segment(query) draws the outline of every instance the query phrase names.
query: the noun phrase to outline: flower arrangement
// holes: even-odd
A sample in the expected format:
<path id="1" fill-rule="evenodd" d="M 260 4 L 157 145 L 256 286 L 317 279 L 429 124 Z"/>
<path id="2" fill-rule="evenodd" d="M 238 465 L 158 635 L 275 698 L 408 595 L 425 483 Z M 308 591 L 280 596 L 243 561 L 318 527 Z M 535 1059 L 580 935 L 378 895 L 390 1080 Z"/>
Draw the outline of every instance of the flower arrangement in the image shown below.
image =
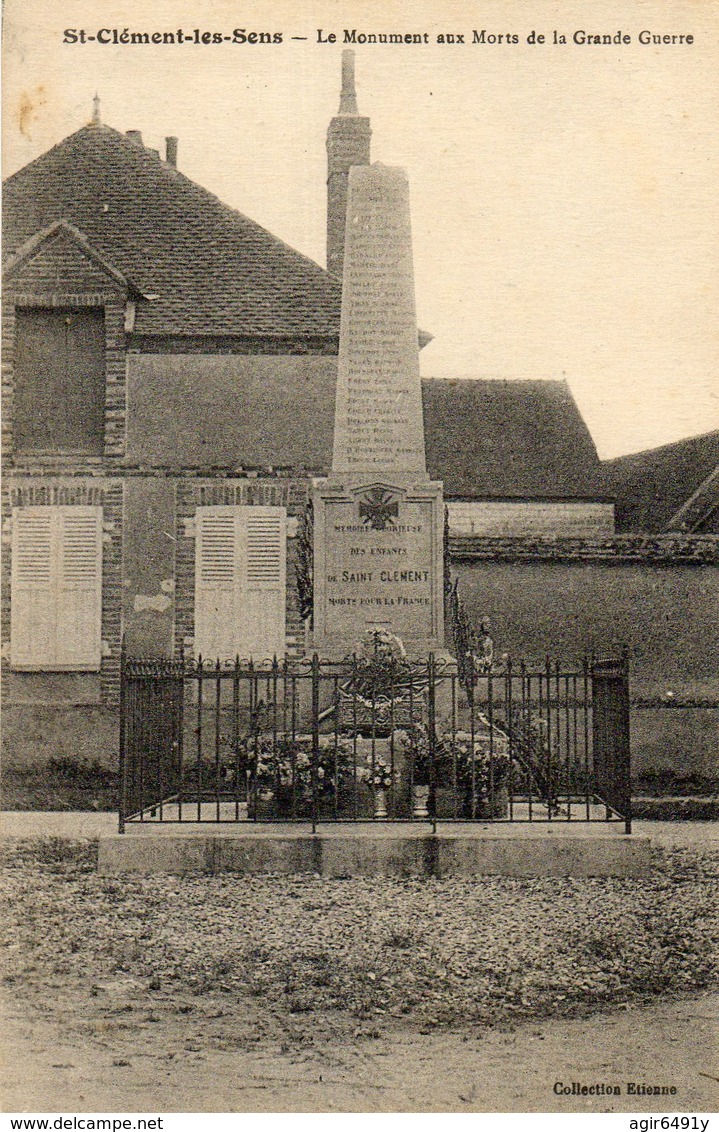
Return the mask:
<path id="1" fill-rule="evenodd" d="M 457 784 L 465 790 L 473 790 L 478 797 L 488 798 L 496 789 L 506 784 L 509 772 L 510 759 L 506 737 L 498 733 L 493 735 L 491 746 L 487 734 L 474 735 L 474 740 L 469 732 L 457 731 L 440 739 L 444 776 L 452 778 L 456 769 Z"/>
<path id="2" fill-rule="evenodd" d="M 378 790 L 387 790 L 392 786 L 393 780 L 393 774 L 391 769 L 383 758 L 377 758 L 374 763 L 374 767 L 370 767 L 370 781 L 372 786 Z"/>
<path id="3" fill-rule="evenodd" d="M 394 731 L 393 736 L 394 742 L 397 748 L 404 752 L 412 768 L 412 777 L 415 785 L 430 785 L 432 772 L 432 757 L 429 733 L 425 724 L 418 720 L 413 720 L 405 727 Z"/>
<path id="4" fill-rule="evenodd" d="M 312 793 L 312 739 L 305 737 L 288 738 L 280 736 L 260 735 L 247 742 L 247 760 L 255 788 L 262 790 L 294 789 L 299 798 L 310 798 Z M 351 779 L 354 773 L 352 742 L 345 737 L 340 736 L 335 744 L 335 736 L 321 736 L 316 766 L 316 787 L 319 795 L 333 795 L 336 786 Z"/>

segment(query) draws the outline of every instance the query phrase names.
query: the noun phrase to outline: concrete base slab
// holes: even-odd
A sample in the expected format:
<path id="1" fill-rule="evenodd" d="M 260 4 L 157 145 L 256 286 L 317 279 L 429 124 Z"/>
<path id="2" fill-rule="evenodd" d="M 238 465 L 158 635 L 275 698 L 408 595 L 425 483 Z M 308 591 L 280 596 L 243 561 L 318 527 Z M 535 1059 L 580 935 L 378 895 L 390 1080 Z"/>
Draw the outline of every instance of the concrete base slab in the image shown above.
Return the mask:
<path id="1" fill-rule="evenodd" d="M 306 827 L 288 830 L 275 827 L 255 827 L 252 831 L 174 832 L 165 827 L 160 837 L 154 829 L 100 837 L 97 868 L 104 876 L 126 873 L 189 873 L 253 875 L 315 875 L 327 877 L 369 876 L 470 876 L 474 875 L 535 876 L 607 876 L 638 877 L 646 875 L 650 867 L 650 838 L 604 832 L 514 831 L 503 829 L 500 835 L 490 826 L 454 827 L 433 832 L 410 827 L 355 827 L 308 833 Z"/>

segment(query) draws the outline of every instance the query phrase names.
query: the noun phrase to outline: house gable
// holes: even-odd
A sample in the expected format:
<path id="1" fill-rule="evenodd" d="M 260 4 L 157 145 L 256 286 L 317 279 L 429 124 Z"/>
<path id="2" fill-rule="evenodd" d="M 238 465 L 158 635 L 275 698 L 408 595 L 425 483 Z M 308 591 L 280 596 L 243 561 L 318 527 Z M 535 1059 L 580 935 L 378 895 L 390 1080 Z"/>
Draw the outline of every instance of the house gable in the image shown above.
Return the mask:
<path id="1" fill-rule="evenodd" d="M 26 241 L 8 263 L 4 272 L 6 290 L 12 295 L 48 295 L 57 303 L 57 297 L 72 294 L 104 294 L 109 291 L 113 296 L 133 290 L 124 275 L 103 257 L 77 228 L 62 219 L 48 226 Z"/>
<path id="2" fill-rule="evenodd" d="M 124 452 L 126 323 L 137 302 L 145 301 L 129 279 L 93 245 L 84 233 L 64 220 L 56 220 L 24 240 L 7 263 L 4 274 L 6 299 L 3 309 L 3 444 L 5 457 L 22 459 L 25 454 L 70 455 L 85 458 L 120 457 Z M 61 334 L 63 321 L 67 323 L 67 342 Z"/>

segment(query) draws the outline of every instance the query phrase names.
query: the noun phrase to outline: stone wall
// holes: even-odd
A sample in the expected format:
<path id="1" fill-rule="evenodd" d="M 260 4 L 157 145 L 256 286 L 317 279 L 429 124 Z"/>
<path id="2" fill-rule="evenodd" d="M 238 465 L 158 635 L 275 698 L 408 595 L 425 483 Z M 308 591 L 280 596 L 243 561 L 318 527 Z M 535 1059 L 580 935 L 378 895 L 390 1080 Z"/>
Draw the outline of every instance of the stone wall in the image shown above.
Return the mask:
<path id="1" fill-rule="evenodd" d="M 610 502 L 509 499 L 505 500 L 447 501 L 450 529 L 455 536 L 468 535 L 480 535 L 484 537 L 523 537 L 535 535 L 570 536 L 577 538 L 611 536 L 614 532 L 614 506 Z"/>
<path id="2" fill-rule="evenodd" d="M 464 604 L 474 624 L 483 616 L 490 617 L 497 654 L 508 652 L 514 659 L 542 660 L 546 654 L 570 662 L 592 652 L 609 652 L 625 642 L 629 646 L 632 711 L 632 754 L 634 770 L 670 767 L 677 773 L 719 774 L 719 575 L 716 539 L 660 536 L 647 539 L 632 537 L 603 540 L 553 540 L 538 541 L 452 539 L 453 565 Z"/>
<path id="3" fill-rule="evenodd" d="M 658 534 L 636 534 L 601 536 L 561 536 L 538 535 L 533 537 L 468 535 L 450 532 L 450 551 L 454 561 L 500 561 L 504 562 L 559 561 L 622 563 L 682 565 L 719 565 L 719 536 L 710 535 Z"/>

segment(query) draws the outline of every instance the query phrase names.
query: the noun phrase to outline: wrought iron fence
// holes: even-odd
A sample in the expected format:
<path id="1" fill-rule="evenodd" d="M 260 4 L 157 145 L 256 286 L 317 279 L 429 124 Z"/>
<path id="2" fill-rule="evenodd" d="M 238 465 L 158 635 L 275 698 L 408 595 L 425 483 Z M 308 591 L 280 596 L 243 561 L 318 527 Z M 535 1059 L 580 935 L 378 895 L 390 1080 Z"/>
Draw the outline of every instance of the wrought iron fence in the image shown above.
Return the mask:
<path id="1" fill-rule="evenodd" d="M 572 669 L 548 660 L 542 667 L 507 661 L 500 670 L 474 673 L 433 655 L 423 660 L 352 658 L 336 664 L 315 656 L 302 660 L 233 663 L 122 659 L 120 832 L 127 822 L 305 822 L 368 821 L 491 822 L 620 821 L 630 832 L 629 705 L 627 658 L 588 659 Z"/>

